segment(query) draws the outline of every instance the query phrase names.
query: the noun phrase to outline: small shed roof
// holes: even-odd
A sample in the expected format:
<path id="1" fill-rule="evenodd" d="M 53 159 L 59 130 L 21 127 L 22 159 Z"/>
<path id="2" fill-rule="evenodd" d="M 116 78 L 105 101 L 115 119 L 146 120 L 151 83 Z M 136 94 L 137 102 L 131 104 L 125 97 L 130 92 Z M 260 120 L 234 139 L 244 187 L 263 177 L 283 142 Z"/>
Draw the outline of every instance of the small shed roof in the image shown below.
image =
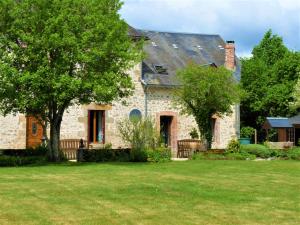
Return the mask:
<path id="1" fill-rule="evenodd" d="M 293 127 L 290 123 L 288 118 L 278 117 L 267 117 L 266 119 L 269 124 L 272 128 L 291 128 Z"/>

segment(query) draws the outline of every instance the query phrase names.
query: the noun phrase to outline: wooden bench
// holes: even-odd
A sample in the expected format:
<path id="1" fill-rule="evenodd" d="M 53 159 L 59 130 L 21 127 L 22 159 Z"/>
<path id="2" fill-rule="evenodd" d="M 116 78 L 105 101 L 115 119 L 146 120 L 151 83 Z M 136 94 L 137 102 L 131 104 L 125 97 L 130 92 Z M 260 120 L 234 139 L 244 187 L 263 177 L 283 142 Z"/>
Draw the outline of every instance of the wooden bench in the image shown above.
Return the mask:
<path id="1" fill-rule="evenodd" d="M 205 145 L 199 140 L 189 139 L 185 139 L 183 140 L 178 140 L 177 143 L 177 157 L 180 158 L 190 158 L 194 152 L 206 151 Z"/>
<path id="2" fill-rule="evenodd" d="M 63 153 L 65 157 L 69 160 L 76 160 L 77 158 L 77 150 L 79 149 L 80 145 L 80 139 L 64 139 L 60 140 L 60 149 Z M 83 144 L 85 148 L 89 148 L 88 143 L 86 140 L 83 140 Z"/>

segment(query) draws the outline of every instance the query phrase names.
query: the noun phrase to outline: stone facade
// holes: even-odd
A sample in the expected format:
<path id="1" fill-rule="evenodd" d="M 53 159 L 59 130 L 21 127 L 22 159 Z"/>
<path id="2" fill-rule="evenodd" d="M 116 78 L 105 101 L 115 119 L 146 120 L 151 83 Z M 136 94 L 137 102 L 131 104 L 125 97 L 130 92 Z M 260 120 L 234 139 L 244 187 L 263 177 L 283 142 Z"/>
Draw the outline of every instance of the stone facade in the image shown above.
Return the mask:
<path id="1" fill-rule="evenodd" d="M 153 118 L 159 127 L 159 121 L 162 115 L 172 117 L 171 132 L 171 140 L 170 144 L 173 150 L 174 156 L 176 152 L 176 141 L 182 139 L 186 139 L 190 138 L 189 133 L 192 129 L 197 127 L 193 117 L 180 114 L 178 109 L 175 108 L 172 99 L 172 88 L 153 87 L 145 89 L 141 82 L 141 64 L 137 64 L 130 72 L 133 81 L 135 85 L 135 91 L 134 95 L 126 99 L 126 105 L 119 102 L 115 102 L 111 106 L 100 106 L 95 104 L 80 106 L 71 106 L 64 115 L 61 130 L 61 139 L 88 139 L 88 110 L 105 110 L 105 143 L 112 143 L 113 148 L 126 147 L 118 134 L 118 123 L 125 118 L 129 118 L 129 113 L 134 109 L 139 109 L 144 117 L 147 109 L 147 115 Z M 24 115 L 19 114 L 15 116 L 10 115 L 6 117 L 0 117 L 0 123 L 1 127 L 0 134 L 0 149 L 19 148 L 26 148 L 26 120 Z M 216 118 L 213 148 L 225 148 L 228 142 L 234 137 L 238 136 L 239 126 L 239 106 L 234 106 L 232 114 L 221 118 Z M 145 101 L 145 96 L 147 92 L 147 101 Z"/>
<path id="2" fill-rule="evenodd" d="M 7 115 L 6 117 L 0 116 L 0 149 L 24 149 L 26 146 L 26 118 L 24 115 L 20 114 L 15 114 L 17 115 Z"/>

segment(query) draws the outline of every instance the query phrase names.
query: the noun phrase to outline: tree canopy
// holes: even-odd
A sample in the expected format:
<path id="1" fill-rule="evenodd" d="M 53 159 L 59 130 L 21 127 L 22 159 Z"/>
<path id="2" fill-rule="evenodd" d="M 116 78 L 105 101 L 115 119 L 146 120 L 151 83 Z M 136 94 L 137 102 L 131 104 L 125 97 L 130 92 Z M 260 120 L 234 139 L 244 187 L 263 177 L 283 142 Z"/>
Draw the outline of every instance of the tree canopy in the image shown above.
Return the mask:
<path id="1" fill-rule="evenodd" d="M 194 64 L 190 64 L 184 69 L 178 72 L 177 76 L 182 85 L 180 89 L 176 93 L 176 102 L 183 113 L 190 115 L 194 117 L 200 131 L 202 138 L 206 140 L 209 148 L 211 147 L 212 139 L 212 117 L 217 116 L 221 117 L 232 112 L 232 108 L 234 104 L 239 102 L 241 91 L 237 82 L 233 77 L 232 72 L 223 67 L 216 68 L 209 66 L 203 66 Z"/>
<path id="2" fill-rule="evenodd" d="M 50 157 L 55 160 L 59 159 L 58 146 L 62 118 L 66 109 L 75 104 L 87 104 L 93 102 L 104 104 L 110 103 L 115 100 L 128 96 L 132 93 L 133 85 L 127 72 L 140 58 L 139 44 L 133 42 L 128 35 L 128 26 L 120 17 L 118 12 L 123 4 L 118 0 L 24 0 L 20 1 L 10 0 L 0 1 L 0 109 L 3 114 L 19 112 L 34 115 L 50 123 Z"/>
<path id="3" fill-rule="evenodd" d="M 288 50 L 285 46 L 281 37 L 272 34 L 271 30 L 269 30 L 258 45 L 254 47 L 251 58 L 242 59 L 242 70 L 241 83 L 247 94 L 241 103 L 241 118 L 244 125 L 260 128 L 262 124 L 267 116 L 290 116 L 296 113 L 298 109 L 290 107 L 291 102 L 294 102 L 293 91 L 299 77 L 298 73 L 300 66 L 300 57 L 299 53 Z"/>

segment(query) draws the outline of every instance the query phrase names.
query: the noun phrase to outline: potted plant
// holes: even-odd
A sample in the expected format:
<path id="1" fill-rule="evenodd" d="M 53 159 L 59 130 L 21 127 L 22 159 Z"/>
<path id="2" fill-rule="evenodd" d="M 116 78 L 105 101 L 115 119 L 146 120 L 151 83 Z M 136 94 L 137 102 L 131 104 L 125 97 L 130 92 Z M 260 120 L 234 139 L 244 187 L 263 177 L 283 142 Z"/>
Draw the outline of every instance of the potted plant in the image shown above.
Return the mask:
<path id="1" fill-rule="evenodd" d="M 243 145 L 252 143 L 251 142 L 251 139 L 255 132 L 255 129 L 251 127 L 247 126 L 249 127 L 245 127 L 241 128 L 239 143 Z"/>
<path id="2" fill-rule="evenodd" d="M 197 128 L 193 128 L 189 134 L 192 139 L 199 139 L 199 135 L 196 129 Z"/>
<path id="3" fill-rule="evenodd" d="M 198 147 L 199 143 L 200 142 L 196 140 L 199 140 L 199 135 L 196 129 L 197 128 L 193 128 L 189 134 L 190 134 L 190 137 L 194 140 L 196 141 L 192 141 L 188 144 L 190 144 L 190 148 L 193 150 L 196 150 Z"/>

